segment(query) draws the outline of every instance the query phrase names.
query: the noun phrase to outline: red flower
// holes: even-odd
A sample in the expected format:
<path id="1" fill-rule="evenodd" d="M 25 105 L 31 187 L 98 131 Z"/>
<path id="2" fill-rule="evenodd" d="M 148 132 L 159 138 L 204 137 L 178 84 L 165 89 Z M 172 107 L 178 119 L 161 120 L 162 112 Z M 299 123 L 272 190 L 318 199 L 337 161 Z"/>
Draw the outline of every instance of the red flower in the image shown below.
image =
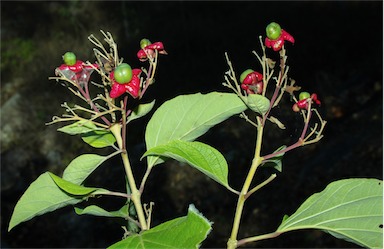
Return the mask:
<path id="1" fill-rule="evenodd" d="M 138 57 L 140 61 L 144 61 L 148 59 L 148 57 L 152 57 L 155 52 L 153 51 L 157 50 L 159 54 L 167 54 L 167 53 L 164 49 L 163 43 L 161 42 L 156 42 L 146 46 L 142 49 L 138 51 L 137 56 Z"/>
<path id="2" fill-rule="evenodd" d="M 77 60 L 75 64 L 71 66 L 64 64 L 60 65 L 56 70 L 56 75 L 61 74 L 65 76 L 67 78 L 80 84 L 81 85 L 88 82 L 91 74 L 93 72 L 94 68 L 91 66 L 86 64 L 82 61 L 81 60 Z M 92 64 L 95 68 L 96 68 L 100 67 L 96 64 Z"/>
<path id="3" fill-rule="evenodd" d="M 309 98 L 303 99 L 299 101 L 292 106 L 293 111 L 298 112 L 301 110 L 299 109 L 304 109 L 308 110 L 309 104 L 309 102 L 314 103 L 318 104 L 316 105 L 321 105 L 321 103 L 319 99 L 318 98 L 316 93 L 313 93 Z"/>
<path id="4" fill-rule="evenodd" d="M 271 48 L 275 51 L 280 51 L 283 46 L 285 41 L 290 41 L 288 42 L 294 43 L 295 41 L 293 37 L 289 33 L 282 29 L 281 28 L 281 33 L 279 37 L 277 39 L 273 40 L 267 37 L 266 36 L 265 42 L 265 46 L 269 48 Z"/>
<path id="5" fill-rule="evenodd" d="M 116 98 L 120 96 L 126 92 L 130 94 L 133 98 L 137 98 L 139 96 L 140 90 L 140 78 L 139 76 L 142 71 L 141 69 L 133 69 L 132 72 L 133 75 L 131 81 L 127 83 L 123 84 L 121 84 L 115 81 L 114 77 L 114 73 L 113 70 L 110 74 L 110 77 L 112 81 L 112 87 L 110 93 L 110 97 L 112 98 Z"/>
<path id="6" fill-rule="evenodd" d="M 263 75 L 257 72 L 253 71 L 247 75 L 241 83 L 241 88 L 247 92 L 249 94 L 261 94 L 263 90 Z"/>

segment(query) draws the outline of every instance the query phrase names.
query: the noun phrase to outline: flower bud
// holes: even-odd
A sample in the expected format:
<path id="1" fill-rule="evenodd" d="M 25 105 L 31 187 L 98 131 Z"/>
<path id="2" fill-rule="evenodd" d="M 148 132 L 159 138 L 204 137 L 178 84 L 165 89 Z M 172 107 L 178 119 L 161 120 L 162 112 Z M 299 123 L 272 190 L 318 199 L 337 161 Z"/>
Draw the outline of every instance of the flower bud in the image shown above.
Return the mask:
<path id="1" fill-rule="evenodd" d="M 275 22 L 271 22 L 266 28 L 266 34 L 269 39 L 274 40 L 278 39 L 280 36 L 282 32 L 282 30 L 279 24 Z"/>
<path id="2" fill-rule="evenodd" d="M 140 41 L 140 45 L 141 49 L 143 49 L 147 46 L 151 44 L 153 44 L 147 39 L 145 38 Z"/>
<path id="3" fill-rule="evenodd" d="M 76 55 L 72 52 L 67 52 L 63 55 L 63 59 L 64 63 L 68 66 L 71 66 L 75 65 L 76 61 Z"/>
<path id="4" fill-rule="evenodd" d="M 247 75 L 251 73 L 255 71 L 251 69 L 248 69 L 244 71 L 240 76 L 240 82 L 243 83 L 243 82 L 246 77 L 247 76 L 249 76 Z"/>
<path id="5" fill-rule="evenodd" d="M 299 95 L 299 100 L 301 100 L 306 99 L 310 97 L 310 94 L 307 92 L 301 92 Z"/>

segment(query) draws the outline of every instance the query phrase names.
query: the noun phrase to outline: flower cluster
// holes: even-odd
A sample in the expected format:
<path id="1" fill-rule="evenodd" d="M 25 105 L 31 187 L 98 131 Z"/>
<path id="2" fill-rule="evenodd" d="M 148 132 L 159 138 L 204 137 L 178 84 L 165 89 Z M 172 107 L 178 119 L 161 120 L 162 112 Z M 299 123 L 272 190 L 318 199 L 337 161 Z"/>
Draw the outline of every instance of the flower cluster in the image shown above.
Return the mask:
<path id="1" fill-rule="evenodd" d="M 112 82 L 112 87 L 110 93 L 110 97 L 112 98 L 116 98 L 120 96 L 126 92 L 130 94 L 133 98 L 137 98 L 139 96 L 140 90 L 140 75 L 142 71 L 141 69 L 133 69 L 132 72 L 132 78 L 129 82 L 125 83 L 118 83 L 115 79 L 114 75 L 114 71 L 110 73 L 110 75 L 109 76 Z"/>
<path id="2" fill-rule="evenodd" d="M 121 63 L 115 62 L 116 67 L 112 70 L 107 72 L 111 89 L 108 96 L 114 99 L 126 93 L 130 94 L 134 98 L 138 98 L 142 89 L 140 74 L 142 73 L 142 69 L 133 69 L 126 63 Z M 63 75 L 67 80 L 75 82 L 78 86 L 82 86 L 88 82 L 91 74 L 95 69 L 99 69 L 102 65 L 94 64 L 87 64 L 80 60 L 76 60 L 76 55 L 72 52 L 68 52 L 63 55 L 64 64 L 56 68 L 56 75 Z M 138 51 L 137 56 L 140 61 L 145 61 L 148 59 L 153 59 L 157 53 L 162 54 L 168 54 L 165 50 L 162 42 L 156 42 L 152 44 L 148 39 L 142 39 L 140 43 L 141 49 Z M 149 71 L 152 75 L 147 75 L 147 81 L 149 82 L 153 80 L 153 73 L 150 68 Z M 151 60 L 150 64 L 151 68 L 156 62 Z"/>
<path id="3" fill-rule="evenodd" d="M 242 73 L 240 77 L 241 87 L 244 90 L 249 94 L 261 94 L 263 90 L 263 75 L 251 69 L 247 69 Z"/>
<path id="4" fill-rule="evenodd" d="M 317 105 L 321 105 L 321 103 L 316 93 L 311 94 L 311 95 L 307 92 L 301 92 L 299 96 L 299 101 L 297 102 L 292 106 L 292 110 L 296 112 L 298 112 L 303 109 L 308 110 L 309 105 L 313 103 L 316 103 Z"/>
<path id="5" fill-rule="evenodd" d="M 68 52 L 63 55 L 64 64 L 60 65 L 56 70 L 56 75 L 60 75 L 61 74 L 68 79 L 75 82 L 81 86 L 88 82 L 91 74 L 94 70 L 94 68 L 98 68 L 98 65 L 96 64 L 89 65 L 80 60 L 77 60 L 75 54 L 71 52 Z"/>
<path id="6" fill-rule="evenodd" d="M 267 37 L 265 39 L 265 46 L 269 48 L 271 48 L 275 51 L 280 51 L 283 46 L 285 41 L 290 41 L 288 42 L 294 43 L 295 41 L 293 37 L 289 33 L 282 29 L 281 29 L 280 25 L 274 22 L 271 22 L 266 28 L 266 33 Z"/>
<path id="7" fill-rule="evenodd" d="M 271 76 L 266 69 L 265 71 L 265 65 L 261 65 L 263 66 L 263 72 L 268 73 L 265 77 L 260 73 L 250 69 L 245 70 L 240 76 L 240 87 L 248 94 L 254 94 L 265 95 L 265 89 Z M 271 22 L 266 28 L 266 37 L 264 43 L 265 47 L 272 48 L 275 52 L 282 50 L 284 45 L 285 41 L 290 41 L 288 42 L 294 43 L 295 41 L 294 37 L 280 27 L 279 23 Z M 307 92 L 301 92 L 299 96 L 299 101 L 296 101 L 292 107 L 293 111 L 298 112 L 301 110 L 308 110 L 311 104 L 315 104 L 320 105 L 321 103 L 318 98 L 316 93 L 310 94 Z M 291 85 L 287 86 L 287 81 L 282 78 L 280 80 L 276 79 L 278 81 L 277 84 L 281 88 L 282 88 L 293 96 L 293 92 L 298 90 L 302 87 L 294 86 L 294 80 L 291 80 Z M 276 95 L 274 99 L 275 101 L 279 101 L 281 97 Z M 236 89 L 232 87 L 239 95 L 240 93 Z M 258 57 L 260 61 L 262 57 Z M 284 56 L 282 60 L 286 60 Z M 230 86 L 230 83 L 225 85 Z M 285 61 L 281 63 L 285 64 Z"/>
<path id="8" fill-rule="evenodd" d="M 141 69 L 131 69 L 129 65 L 120 68 L 124 63 L 116 67 L 114 71 L 110 73 L 110 78 L 112 82 L 112 87 L 110 93 L 110 98 L 116 98 L 120 96 L 126 92 L 130 94 L 133 98 L 137 98 L 139 96 L 141 88 L 141 84 L 140 75 L 142 71 Z M 139 45 L 143 48 L 136 54 L 140 61 L 144 61 L 148 59 L 148 57 L 152 58 L 157 51 L 161 54 L 167 54 L 165 50 L 162 42 L 156 42 L 152 44 L 148 39 L 142 39 Z M 120 77 L 118 76 L 122 75 L 122 80 L 116 79 L 116 77 Z M 130 77 L 126 76 L 130 74 Z M 130 78 L 125 80 L 124 78 Z"/>
<path id="9" fill-rule="evenodd" d="M 155 53 L 155 51 L 158 51 L 159 54 L 167 54 L 167 53 L 164 49 L 163 43 L 162 42 L 158 42 L 152 43 L 147 39 L 143 39 L 140 44 L 141 45 L 141 49 L 138 51 L 137 56 L 138 57 L 140 61 L 145 61 L 149 58 L 153 58 L 153 56 Z"/>

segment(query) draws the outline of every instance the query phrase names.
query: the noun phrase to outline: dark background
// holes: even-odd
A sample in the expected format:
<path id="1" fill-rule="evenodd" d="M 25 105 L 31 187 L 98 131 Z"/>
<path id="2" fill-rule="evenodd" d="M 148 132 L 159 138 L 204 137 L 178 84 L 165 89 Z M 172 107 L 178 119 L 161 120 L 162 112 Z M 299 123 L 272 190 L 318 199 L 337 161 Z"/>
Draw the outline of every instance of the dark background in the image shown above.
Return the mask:
<path id="1" fill-rule="evenodd" d="M 238 74 L 247 68 L 258 68 L 257 59 L 251 54 L 252 50 L 259 51 L 258 35 L 264 35 L 266 25 L 273 20 L 277 22 L 297 39 L 294 45 L 287 44 L 290 75 L 297 83 L 310 92 L 317 92 L 323 103 L 319 110 L 328 122 L 324 138 L 319 143 L 298 149 L 286 155 L 283 162 L 283 172 L 278 178 L 247 201 L 239 237 L 243 237 L 270 232 L 276 229 L 284 214 L 292 214 L 303 201 L 315 192 L 319 192 L 331 181 L 353 177 L 382 178 L 383 150 L 382 116 L 383 36 L 383 1 L 357 1 L 265 2 L 257 1 L 235 2 L 128 2 L 99 1 L 25 2 L 1 1 L 1 243 L 2 248 L 25 247 L 105 247 L 121 239 L 123 232 L 117 221 L 98 217 L 75 215 L 72 208 L 68 207 L 33 219 L 14 228 L 10 233 L 6 232 L 11 213 L 17 201 L 32 181 L 47 170 L 59 175 L 75 156 L 93 151 L 76 138 L 55 132 L 59 125 L 45 126 L 52 116 L 62 114 L 60 104 L 65 101 L 72 103 L 76 100 L 59 84 L 47 79 L 61 63 L 61 55 L 68 51 L 74 51 L 80 59 L 93 61 L 92 45 L 86 38 L 92 33 L 101 38 L 100 29 L 111 32 L 118 44 L 121 56 L 135 68 L 144 65 L 135 58 L 141 37 L 163 42 L 169 55 L 161 57 L 155 85 L 150 88 L 144 101 L 156 98 L 157 106 L 179 94 L 215 91 L 228 91 L 221 85 L 227 66 L 223 55 L 227 50 Z M 152 172 L 143 196 L 145 202 L 154 201 L 153 226 L 170 219 L 184 215 L 191 202 L 209 219 L 214 222 L 213 230 L 202 247 L 225 247 L 230 231 L 237 197 L 191 168 L 169 161 Z M 226 157 L 230 166 L 230 184 L 236 189 L 240 189 L 250 163 L 254 146 L 254 130 L 241 119 L 232 118 L 213 129 L 200 139 L 219 149 Z M 298 231 L 285 234 L 277 238 L 248 245 L 255 247 L 357 247 L 319 231 Z M 300 132 L 300 118 L 282 108 L 275 112 L 288 127 L 283 131 L 270 127 L 265 134 L 263 151 L 270 152 L 281 145 L 294 143 Z M 86 184 L 120 190 L 124 188 L 118 161 L 100 167 Z M 144 128 L 149 117 L 135 123 L 128 136 L 129 148 L 136 175 L 140 177 L 145 166 L 138 160 L 145 150 L 143 142 Z M 106 197 L 103 204 L 112 210 L 122 204 Z M 258 182 L 270 174 L 269 169 L 259 170 Z M 101 155 L 109 151 L 97 150 Z"/>

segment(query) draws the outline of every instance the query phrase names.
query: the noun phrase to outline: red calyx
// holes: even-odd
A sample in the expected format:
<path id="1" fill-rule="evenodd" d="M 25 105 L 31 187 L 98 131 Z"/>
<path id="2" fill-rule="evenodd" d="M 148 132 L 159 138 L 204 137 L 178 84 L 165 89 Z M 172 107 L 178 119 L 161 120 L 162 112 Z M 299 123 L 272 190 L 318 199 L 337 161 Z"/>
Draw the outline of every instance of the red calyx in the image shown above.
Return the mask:
<path id="1" fill-rule="evenodd" d="M 110 93 L 110 97 L 112 98 L 116 98 L 120 96 L 126 92 L 130 94 L 133 98 L 137 98 L 139 96 L 140 90 L 140 78 L 139 76 L 142 71 L 141 69 L 132 69 L 132 73 L 133 75 L 131 81 L 125 84 L 121 84 L 117 83 L 114 79 L 114 74 L 112 71 L 109 75 L 113 83 L 112 82 L 112 87 Z"/>
<path id="2" fill-rule="evenodd" d="M 288 42 L 294 43 L 295 42 L 294 37 L 284 30 L 282 28 L 282 32 L 280 36 L 280 37 L 275 40 L 272 40 L 267 37 L 265 39 L 265 45 L 266 47 L 271 48 L 275 51 L 280 51 L 283 46 L 285 41 L 290 41 Z"/>
<path id="3" fill-rule="evenodd" d="M 263 75 L 255 71 L 250 73 L 244 78 L 244 79 L 241 85 L 241 88 L 245 90 L 248 94 L 261 94 L 263 90 Z"/>
<path id="4" fill-rule="evenodd" d="M 137 56 L 138 57 L 140 61 L 144 61 L 148 59 L 148 55 L 151 56 L 152 56 L 155 50 L 157 50 L 159 54 L 166 54 L 168 53 L 164 50 L 164 46 L 162 42 L 156 42 L 151 44 L 150 44 L 138 51 Z"/>
<path id="5" fill-rule="evenodd" d="M 321 103 L 319 99 L 318 98 L 316 93 L 313 93 L 310 97 L 310 98 L 303 99 L 294 104 L 292 108 L 295 112 L 297 112 L 301 109 L 305 109 L 308 110 L 310 100 L 311 101 L 312 101 L 318 105 L 321 105 Z"/>

